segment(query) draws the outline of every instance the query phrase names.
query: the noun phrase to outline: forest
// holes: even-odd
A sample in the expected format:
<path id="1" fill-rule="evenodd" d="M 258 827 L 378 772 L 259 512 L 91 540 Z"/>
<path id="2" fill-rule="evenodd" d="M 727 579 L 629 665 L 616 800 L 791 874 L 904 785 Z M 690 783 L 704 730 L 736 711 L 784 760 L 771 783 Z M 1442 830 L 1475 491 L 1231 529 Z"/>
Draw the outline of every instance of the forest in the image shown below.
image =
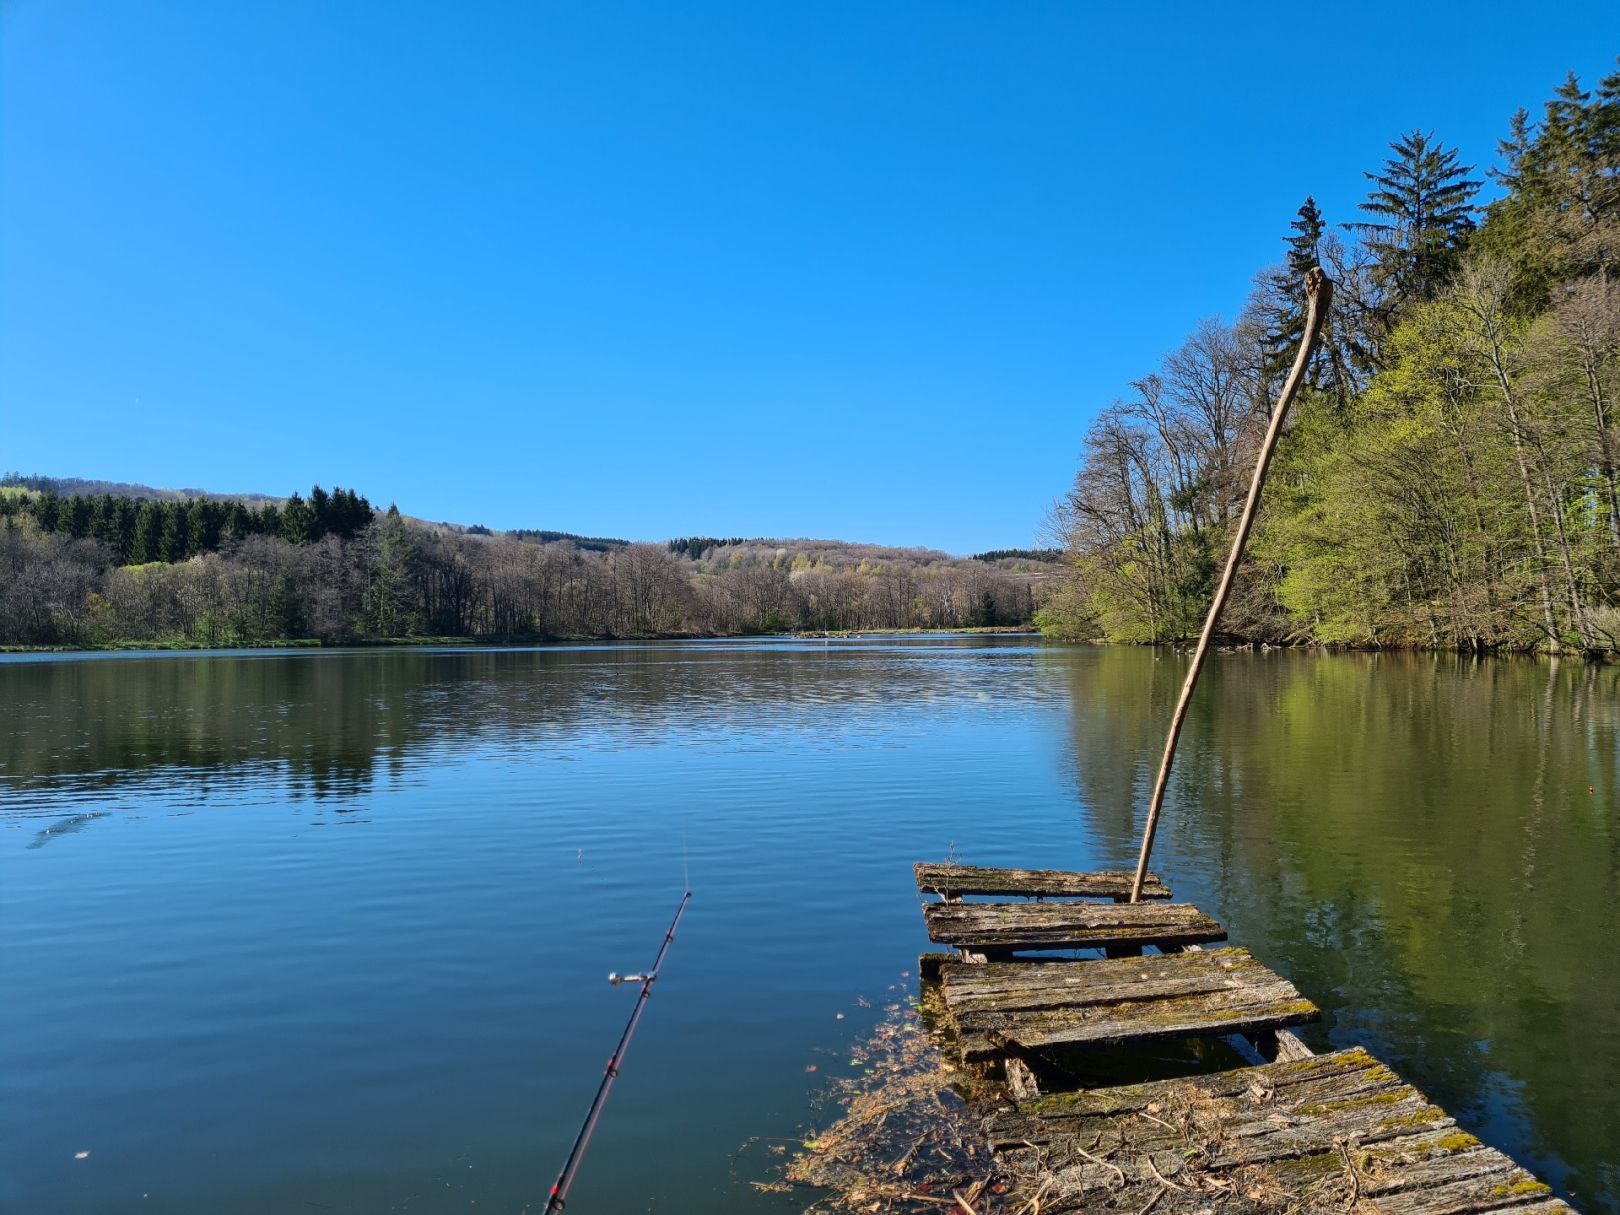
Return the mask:
<path id="1" fill-rule="evenodd" d="M 1038 620 L 1054 636 L 1136 642 L 1172 642 L 1198 632 L 1275 398 L 1304 326 L 1303 273 L 1319 262 L 1337 285 L 1332 309 L 1267 487 L 1258 525 L 1222 628 L 1231 638 L 1255 642 L 1600 653 L 1620 649 L 1620 434 L 1614 417 L 1620 366 L 1620 70 L 1587 89 L 1571 74 L 1535 117 L 1523 110 L 1511 118 L 1494 166 L 1479 170 L 1430 132 L 1414 130 L 1393 142 L 1355 215 L 1334 223 L 1307 197 L 1290 226 L 1281 263 L 1261 271 L 1236 322 L 1208 319 L 1097 417 L 1085 435 L 1079 471 L 1050 522 L 1067 555 L 1064 577 Z"/>
<path id="2" fill-rule="evenodd" d="M 0 480 L 0 644 L 29 646 L 242 645 L 296 641 L 331 643 L 439 639 L 529 640 L 747 634 L 764 632 L 1028 626 L 1053 576 L 1051 563 L 1017 554 L 955 559 L 940 552 L 821 541 L 688 537 L 657 545 L 534 529 L 505 532 L 412 519 L 393 506 L 381 512 L 353 489 L 314 487 L 308 496 L 255 500 L 121 488 L 119 492 L 58 492 L 73 483 L 11 474 Z"/>

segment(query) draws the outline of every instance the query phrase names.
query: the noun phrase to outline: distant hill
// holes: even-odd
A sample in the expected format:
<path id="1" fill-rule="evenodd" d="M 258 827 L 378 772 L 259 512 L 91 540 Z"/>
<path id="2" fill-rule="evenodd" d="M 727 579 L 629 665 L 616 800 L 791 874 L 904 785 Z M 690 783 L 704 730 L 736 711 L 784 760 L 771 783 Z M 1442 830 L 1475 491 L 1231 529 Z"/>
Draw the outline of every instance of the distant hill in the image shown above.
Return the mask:
<path id="1" fill-rule="evenodd" d="M 1021 561 L 1028 561 L 1057 564 L 1064 560 L 1066 554 L 1060 549 L 1003 549 L 974 554 L 970 559 L 990 563 L 1008 560 Z"/>
<path id="2" fill-rule="evenodd" d="M 487 526 L 423 521 L 376 505 L 353 488 L 315 486 L 285 497 L 164 489 L 129 483 L 11 474 L 0 486 L 0 645 L 197 645 L 466 639 L 535 640 L 931 629 L 1028 629 L 1049 596 L 1059 570 L 1037 551 L 996 550 L 969 559 L 934 550 L 826 540 L 687 536 L 659 544 L 528 528 L 497 532 Z"/>
<path id="3" fill-rule="evenodd" d="M 287 497 L 252 493 L 222 493 L 193 488 L 172 489 L 151 487 L 143 484 L 70 477 L 57 477 L 7 472 L 0 480 L 0 486 L 24 488 L 42 492 L 54 492 L 63 497 L 74 495 L 120 497 L 146 501 L 181 501 L 195 499 L 214 501 L 238 501 L 257 508 L 267 504 L 283 504 Z"/>
<path id="4" fill-rule="evenodd" d="M 796 558 L 803 564 L 841 567 L 901 562 L 920 566 L 947 565 L 966 560 L 1026 569 L 1029 563 L 1058 563 L 1063 557 L 1059 550 L 994 549 L 965 558 L 921 546 L 907 547 L 871 544 L 855 541 L 805 538 L 735 537 L 726 538 L 690 536 L 664 542 L 673 555 L 700 564 L 743 557 L 751 560 L 768 553 Z M 268 506 L 285 507 L 291 496 L 247 492 L 231 493 L 192 488 L 159 488 L 139 483 L 9 472 L 0 477 L 0 486 L 62 496 L 111 497 L 142 501 L 173 502 L 199 499 L 214 502 L 238 502 L 256 511 Z M 405 514 L 408 521 L 441 534 L 481 537 L 501 535 L 539 545 L 566 542 L 585 552 L 605 553 L 630 546 L 634 542 L 622 538 L 591 536 L 549 529 L 518 528 L 501 531 L 483 525 L 430 520 Z"/>

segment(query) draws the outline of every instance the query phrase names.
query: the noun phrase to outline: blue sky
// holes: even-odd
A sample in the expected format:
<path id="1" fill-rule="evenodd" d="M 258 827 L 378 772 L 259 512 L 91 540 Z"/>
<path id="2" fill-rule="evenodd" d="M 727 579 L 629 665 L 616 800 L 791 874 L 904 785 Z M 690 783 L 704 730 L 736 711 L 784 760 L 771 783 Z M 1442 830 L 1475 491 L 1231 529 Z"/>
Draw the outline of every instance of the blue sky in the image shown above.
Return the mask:
<path id="1" fill-rule="evenodd" d="M 1355 6 L 1314 23 L 1292 7 L 1192 4 L 360 3 L 4 0 L 0 34 L 0 467 L 30 472 L 277 493 L 338 482 L 424 517 L 658 539 L 686 533 L 837 537 L 968 551 L 1033 543 L 1048 505 L 1071 481 L 1085 424 L 1206 314 L 1234 315 L 1257 268 L 1277 259 L 1292 211 L 1313 192 L 1333 220 L 1348 219 L 1388 141 L 1416 125 L 1487 164 L 1514 108 L 1538 106 L 1570 68 L 1593 81 L 1620 53 L 1620 5 Z"/>

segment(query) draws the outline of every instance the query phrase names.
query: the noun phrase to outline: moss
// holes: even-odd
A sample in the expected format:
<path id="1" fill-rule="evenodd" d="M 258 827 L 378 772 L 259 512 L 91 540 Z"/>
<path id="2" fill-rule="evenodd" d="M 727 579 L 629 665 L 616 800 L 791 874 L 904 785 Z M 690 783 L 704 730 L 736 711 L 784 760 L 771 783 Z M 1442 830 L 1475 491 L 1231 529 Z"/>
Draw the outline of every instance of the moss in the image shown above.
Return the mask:
<path id="1" fill-rule="evenodd" d="M 1416 1112 L 1387 1119 L 1380 1122 L 1376 1129 L 1380 1131 L 1393 1131 L 1407 1129 L 1420 1129 L 1445 1116 L 1444 1112 L 1433 1106 L 1426 1106 Z"/>
<path id="2" fill-rule="evenodd" d="M 1345 1099 L 1308 1105 L 1300 1108 L 1299 1113 L 1309 1116 L 1319 1116 L 1338 1111 L 1366 1108 L 1373 1106 L 1395 1104 L 1405 1099 L 1405 1094 L 1397 1091 L 1382 1091 Z"/>
<path id="3" fill-rule="evenodd" d="M 1494 1187 L 1490 1193 L 1494 1196 L 1522 1196 L 1552 1192 L 1550 1186 L 1526 1175 L 1518 1181 Z"/>
<path id="4" fill-rule="evenodd" d="M 1291 1188 L 1296 1188 L 1342 1172 L 1342 1160 L 1337 1151 L 1307 1155 L 1271 1163 L 1268 1168 Z"/>
<path id="5" fill-rule="evenodd" d="M 1435 1142 L 1434 1147 L 1449 1153 L 1453 1153 L 1471 1149 L 1480 1146 L 1480 1140 L 1470 1134 L 1460 1131 L 1453 1131 Z"/>
<path id="6" fill-rule="evenodd" d="M 1048 1114 L 1088 1114 L 1109 1112 L 1115 1108 L 1111 1103 L 1100 1100 L 1092 1094 L 1082 1091 L 1074 1092 L 1044 1094 L 1030 1101 L 1021 1103 L 1019 1108 L 1024 1112 Z"/>

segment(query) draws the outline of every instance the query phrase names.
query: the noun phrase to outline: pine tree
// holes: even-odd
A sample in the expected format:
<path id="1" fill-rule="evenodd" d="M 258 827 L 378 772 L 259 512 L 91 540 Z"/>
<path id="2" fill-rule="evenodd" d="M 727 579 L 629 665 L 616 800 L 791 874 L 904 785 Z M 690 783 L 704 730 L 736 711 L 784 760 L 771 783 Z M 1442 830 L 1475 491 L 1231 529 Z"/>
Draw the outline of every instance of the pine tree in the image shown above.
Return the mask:
<path id="1" fill-rule="evenodd" d="M 369 582 L 364 594 L 365 628 L 375 636 L 384 637 L 397 635 L 408 630 L 409 581 L 414 555 L 414 548 L 402 516 L 395 505 L 391 504 L 375 530 L 375 554 Z"/>
<path id="2" fill-rule="evenodd" d="M 1265 373 L 1269 376 L 1280 376 L 1287 371 L 1304 331 L 1306 312 L 1304 277 L 1307 271 L 1318 264 L 1319 248 L 1326 226 L 1314 197 L 1308 196 L 1289 225 L 1292 234 L 1286 240 L 1285 262 L 1280 271 L 1268 273 L 1266 287 L 1275 297 L 1262 340 Z"/>
<path id="3" fill-rule="evenodd" d="M 92 501 L 81 494 L 70 495 L 65 505 L 59 524 L 69 535 L 76 539 L 83 539 L 90 535 L 92 518 Z"/>
<path id="4" fill-rule="evenodd" d="M 160 559 L 171 563 L 185 560 L 189 552 L 190 538 L 188 507 L 184 502 L 163 503 L 163 521 L 160 543 Z"/>
<path id="5" fill-rule="evenodd" d="M 331 528 L 333 503 L 330 495 L 318 484 L 313 486 L 308 503 L 308 542 L 319 541 Z"/>
<path id="6" fill-rule="evenodd" d="M 1458 153 L 1416 129 L 1389 145 L 1395 154 L 1380 173 L 1364 173 L 1374 187 L 1359 208 L 1377 219 L 1345 225 L 1360 236 L 1373 259 L 1386 319 L 1391 320 L 1402 304 L 1435 299 L 1455 273 L 1463 245 L 1475 227 L 1473 198 L 1483 183 L 1467 176 L 1474 166 L 1460 164 Z"/>
<path id="7" fill-rule="evenodd" d="M 210 551 L 217 546 L 217 529 L 210 528 L 211 505 L 200 498 L 192 500 L 186 511 L 187 536 L 186 557 L 196 556 L 201 552 Z"/>
<path id="8" fill-rule="evenodd" d="M 145 501 L 135 511 L 132 543 L 129 552 L 129 562 L 137 565 L 161 560 L 164 521 L 160 506 L 157 502 Z"/>
<path id="9" fill-rule="evenodd" d="M 118 542 L 116 504 L 110 495 L 102 494 L 95 499 L 91 511 L 90 536 L 116 550 Z"/>
<path id="10" fill-rule="evenodd" d="M 135 559 L 133 555 L 136 542 L 138 516 L 135 504 L 128 498 L 116 499 L 112 511 L 114 518 L 112 543 L 121 563 L 132 563 Z"/>
<path id="11" fill-rule="evenodd" d="M 58 529 L 62 505 L 56 491 L 48 490 L 36 500 L 35 511 L 35 518 L 41 530 L 52 533 Z"/>
<path id="12" fill-rule="evenodd" d="M 306 544 L 312 539 L 313 523 L 311 507 L 295 491 L 288 500 L 280 515 L 280 534 L 283 539 L 292 544 Z"/>
<path id="13" fill-rule="evenodd" d="M 1344 243 L 1331 231 L 1313 197 L 1307 197 L 1289 226 L 1283 264 L 1263 272 L 1256 284 L 1254 314 L 1259 326 L 1263 376 L 1272 385 L 1278 385 L 1291 366 L 1304 333 L 1308 308 L 1304 284 L 1307 272 L 1314 266 L 1328 266 L 1345 261 Z M 1354 282 L 1342 282 L 1324 324 L 1321 340 L 1307 368 L 1306 386 L 1327 395 L 1342 415 L 1363 378 L 1372 371 L 1372 357 L 1357 339 L 1353 318 L 1345 311 L 1356 306 Z"/>

